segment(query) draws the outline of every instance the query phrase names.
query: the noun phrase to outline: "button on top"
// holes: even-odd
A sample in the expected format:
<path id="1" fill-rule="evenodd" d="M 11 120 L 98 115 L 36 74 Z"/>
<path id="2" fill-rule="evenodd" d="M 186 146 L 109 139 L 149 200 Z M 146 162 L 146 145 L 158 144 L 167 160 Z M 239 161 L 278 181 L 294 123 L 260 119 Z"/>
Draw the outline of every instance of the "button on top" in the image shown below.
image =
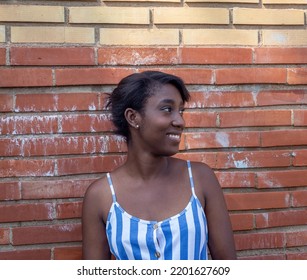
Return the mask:
<path id="1" fill-rule="evenodd" d="M 158 227 L 158 224 L 155 224 L 154 227 L 154 229 L 158 229 L 159 225 Z"/>
<path id="2" fill-rule="evenodd" d="M 160 258 L 161 254 L 158 252 L 156 252 L 155 255 L 157 258 Z"/>

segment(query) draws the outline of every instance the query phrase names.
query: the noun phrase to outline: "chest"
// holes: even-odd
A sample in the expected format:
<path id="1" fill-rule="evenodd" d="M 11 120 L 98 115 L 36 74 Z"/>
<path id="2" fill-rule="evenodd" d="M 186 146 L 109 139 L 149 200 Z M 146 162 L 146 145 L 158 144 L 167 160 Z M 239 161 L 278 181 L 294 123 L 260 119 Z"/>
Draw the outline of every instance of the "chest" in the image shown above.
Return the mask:
<path id="1" fill-rule="evenodd" d="M 118 185 L 115 189 L 117 201 L 124 211 L 135 217 L 145 220 L 156 221 L 161 221 L 178 214 L 179 213 L 186 208 L 191 198 L 192 194 L 191 186 L 188 178 L 183 177 L 181 180 L 177 179 L 171 180 L 158 180 L 144 183 L 128 182 L 124 185 Z"/>

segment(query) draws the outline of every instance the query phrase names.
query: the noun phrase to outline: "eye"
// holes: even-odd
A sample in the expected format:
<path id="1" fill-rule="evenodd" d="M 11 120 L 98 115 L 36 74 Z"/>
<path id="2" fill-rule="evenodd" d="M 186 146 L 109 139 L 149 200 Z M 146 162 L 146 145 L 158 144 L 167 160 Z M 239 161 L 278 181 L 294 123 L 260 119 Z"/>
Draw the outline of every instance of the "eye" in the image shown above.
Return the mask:
<path id="1" fill-rule="evenodd" d="M 181 108 L 179 111 L 179 112 L 182 116 L 185 110 L 185 108 Z"/>
<path id="2" fill-rule="evenodd" d="M 172 111 L 172 107 L 168 106 L 164 106 L 166 107 L 162 107 L 161 110 L 166 112 L 171 113 Z"/>

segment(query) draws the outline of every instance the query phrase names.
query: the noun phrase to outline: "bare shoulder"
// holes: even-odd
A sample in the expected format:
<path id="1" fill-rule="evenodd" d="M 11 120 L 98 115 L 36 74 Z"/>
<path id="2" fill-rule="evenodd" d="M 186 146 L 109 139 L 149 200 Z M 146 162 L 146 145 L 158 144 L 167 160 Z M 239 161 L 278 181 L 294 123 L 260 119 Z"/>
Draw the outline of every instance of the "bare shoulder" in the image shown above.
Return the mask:
<path id="1" fill-rule="evenodd" d="M 210 179 L 216 179 L 215 173 L 214 173 L 213 169 L 206 164 L 201 162 L 191 162 L 192 171 L 194 176 L 195 176 L 198 178 L 204 178 L 204 176 L 207 180 Z"/>
<path id="2" fill-rule="evenodd" d="M 112 203 L 112 196 L 108 181 L 106 176 L 103 176 L 103 177 L 96 180 L 92 183 L 90 185 L 87 189 L 84 198 L 84 207 L 88 207 L 95 208 L 100 217 L 102 217 L 104 220 L 108 213 Z"/>
<path id="3" fill-rule="evenodd" d="M 217 178 L 212 168 L 207 165 L 207 164 L 200 162 L 191 162 L 192 171 L 196 190 L 204 196 L 207 197 L 211 194 L 217 191 L 221 191 L 221 187 Z"/>

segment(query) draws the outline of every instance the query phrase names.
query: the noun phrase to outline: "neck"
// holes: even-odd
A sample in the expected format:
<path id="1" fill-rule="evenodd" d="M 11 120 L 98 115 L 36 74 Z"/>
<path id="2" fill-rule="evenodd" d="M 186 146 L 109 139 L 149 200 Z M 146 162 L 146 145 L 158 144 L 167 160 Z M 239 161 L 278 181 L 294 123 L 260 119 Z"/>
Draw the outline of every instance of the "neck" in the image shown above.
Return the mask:
<path id="1" fill-rule="evenodd" d="M 127 159 L 125 165 L 127 172 L 132 176 L 137 176 L 141 177 L 145 181 L 147 181 L 165 173 L 168 167 L 169 161 L 168 157 L 157 157 L 144 153 L 133 152 L 128 150 Z"/>

